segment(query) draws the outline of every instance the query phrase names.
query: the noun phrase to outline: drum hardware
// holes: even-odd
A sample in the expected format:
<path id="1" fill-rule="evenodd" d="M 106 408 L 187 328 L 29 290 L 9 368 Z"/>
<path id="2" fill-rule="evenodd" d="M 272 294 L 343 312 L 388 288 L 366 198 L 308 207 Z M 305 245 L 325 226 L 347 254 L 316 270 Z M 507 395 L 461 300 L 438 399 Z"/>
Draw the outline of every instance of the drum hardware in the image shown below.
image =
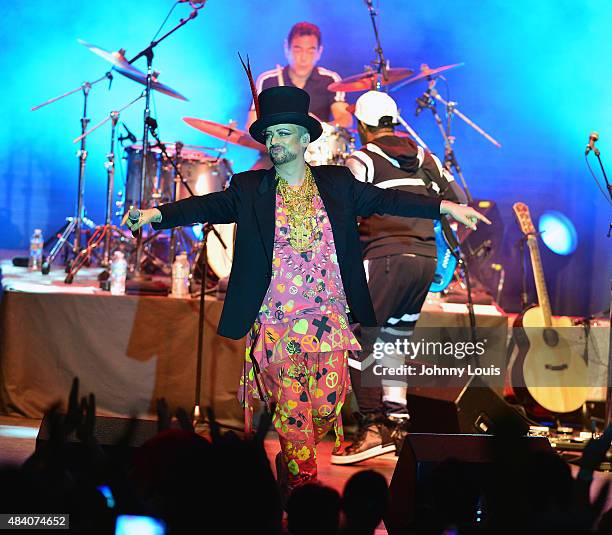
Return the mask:
<path id="1" fill-rule="evenodd" d="M 105 268 L 110 267 L 110 258 L 111 244 L 113 237 L 124 243 L 129 243 L 131 237 L 118 227 L 112 225 L 112 214 L 115 168 L 115 140 L 116 128 L 121 111 L 129 107 L 142 97 L 138 97 L 118 111 L 111 111 L 108 117 L 73 141 L 76 142 L 81 140 L 110 120 L 111 124 L 110 149 L 106 156 L 107 160 L 104 165 L 107 173 L 107 182 L 105 220 L 105 224 L 97 227 L 84 248 L 79 251 L 70 267 L 64 282 L 71 285 L 76 274 L 90 259 L 98 245 L 103 241 L 103 251 L 100 265 Z"/>
<path id="2" fill-rule="evenodd" d="M 457 63 L 436 68 L 432 69 L 426 64 L 421 64 L 420 71 L 419 73 L 412 77 L 403 81 L 396 86 L 393 87 L 389 92 L 394 92 L 407 85 L 423 79 L 431 80 L 435 77 L 441 76 L 441 73 L 453 69 L 464 66 L 464 63 Z"/>
<path id="3" fill-rule="evenodd" d="M 100 57 L 113 65 L 112 69 L 126 77 L 141 84 L 146 86 L 147 82 L 147 74 L 134 67 L 132 63 L 141 57 L 140 55 L 129 61 L 125 57 L 125 48 L 115 52 L 109 52 L 96 46 L 79 39 L 78 42 Z M 188 99 L 180 93 L 172 88 L 158 81 L 159 72 L 152 72 L 151 88 L 154 90 L 180 100 L 187 101 Z"/>
<path id="4" fill-rule="evenodd" d="M 223 147 L 217 148 L 183 144 L 179 141 L 172 143 L 163 142 L 161 140 L 151 145 L 148 156 L 147 169 L 148 180 L 144 195 L 145 207 L 151 207 L 155 205 L 185 198 L 191 195 L 189 190 L 197 195 L 223 190 L 232 174 L 231 163 L 220 156 L 227 150 Z M 199 240 L 195 240 L 185 227 L 175 229 L 171 236 L 169 257 L 162 254 L 168 252 L 168 245 L 157 241 L 166 235 L 160 231 L 154 234 L 151 242 L 147 237 L 149 252 L 159 257 L 160 251 L 167 263 L 171 265 L 173 256 L 180 250 L 185 250 L 192 260 L 199 245 Z M 136 205 L 140 195 L 140 172 L 142 153 L 142 144 L 125 147 L 125 158 L 127 162 L 127 170 L 125 198 L 125 207 Z M 215 150 L 218 156 L 211 156 L 200 149 Z M 180 170 L 183 180 L 177 175 L 173 163 Z M 164 266 L 164 271 L 169 270 L 168 266 Z M 162 246 L 156 250 L 157 244 Z"/>
<path id="5" fill-rule="evenodd" d="M 387 62 L 385 60 L 376 23 L 376 13 L 371 0 L 367 0 L 366 3 L 369 11 L 376 42 L 376 46 L 375 51 L 378 57 L 376 64 L 378 68 L 379 75 L 376 80 L 376 85 L 372 88 L 380 91 L 382 85 L 388 85 L 398 81 L 415 72 L 409 69 L 403 69 L 410 72 L 401 77 L 395 77 L 389 71 Z M 414 129 L 398 114 L 398 121 L 415 140 L 419 145 L 428 150 L 428 148 L 424 141 L 418 135 Z"/>
<path id="6" fill-rule="evenodd" d="M 70 284 L 79 270 L 90 261 L 92 255 L 100 242 L 104 241 L 102 257 L 100 265 L 106 268 L 110 266 L 110 259 L 111 243 L 114 236 L 122 242 L 129 240 L 129 236 L 119 228 L 112 225 L 112 214 L 115 168 L 115 140 L 116 128 L 121 112 L 128 108 L 142 98 L 142 94 L 117 111 L 111 111 L 109 116 L 73 140 L 73 144 L 83 140 L 89 135 L 111 120 L 111 129 L 110 150 L 106 156 L 107 160 L 104 165 L 107 173 L 107 191 L 105 217 L 105 222 L 103 226 L 97 227 L 84 248 L 79 251 L 74 260 L 67 269 L 67 275 L 64 283 Z"/>
<path id="7" fill-rule="evenodd" d="M 60 252 L 69 241 L 70 236 L 73 235 L 72 246 L 72 252 L 76 257 L 81 247 L 81 235 L 85 211 L 84 204 L 84 184 L 87 154 L 85 137 L 82 137 L 81 144 L 77 156 L 79 160 L 77 194 L 76 213 L 74 217 L 66 219 L 66 223 L 61 231 L 56 232 L 57 240 L 46 259 L 42 265 L 42 274 L 49 274 L 51 264 Z M 97 84 L 107 79 L 109 80 L 109 87 L 113 77 L 112 73 L 108 71 L 101 77 L 91 82 L 85 82 L 78 87 L 34 107 L 30 111 L 35 111 L 49 104 L 53 103 L 79 91 L 83 93 L 83 111 L 80 121 L 82 134 L 85 133 L 90 120 L 87 116 L 87 107 L 89 94 L 92 87 Z"/>
<path id="8" fill-rule="evenodd" d="M 322 135 L 316 140 L 308 145 L 305 154 L 305 158 L 306 162 L 312 165 L 343 165 L 347 158 L 354 151 L 354 138 L 351 132 L 347 129 L 331 125 L 329 123 L 321 122 L 323 130 Z"/>
<path id="9" fill-rule="evenodd" d="M 260 151 L 264 149 L 263 145 L 254 140 L 248 133 L 235 127 L 235 123 L 231 123 L 227 125 L 192 117 L 183 117 L 183 121 L 192 127 L 199 131 L 226 142 L 253 149 Z"/>
<path id="10" fill-rule="evenodd" d="M 178 141 L 174 144 L 175 154 L 175 159 L 172 158 L 167 151 L 166 146 L 161 140 L 157 133 L 157 123 L 154 121 L 154 128 L 151 129 L 151 134 L 154 138 L 156 142 L 155 147 L 160 149 L 163 159 L 170 164 L 173 170 L 173 180 L 174 188 L 173 201 L 181 199 L 180 192 L 181 184 L 186 188 L 190 196 L 195 195 L 188 182 L 181 173 L 181 155 L 184 145 L 182 142 Z M 177 236 L 181 236 L 184 246 L 189 243 L 189 247 L 184 247 L 188 254 L 194 250 L 194 243 L 186 234 L 183 228 L 179 227 L 171 230 L 169 262 L 170 266 L 175 261 Z M 153 234 L 153 238 L 160 232 Z"/>
<path id="11" fill-rule="evenodd" d="M 361 73 L 344 78 L 337 82 L 331 84 L 326 88 L 330 91 L 335 92 L 339 91 L 344 92 L 358 92 L 372 90 L 380 90 L 381 87 L 395 83 L 404 79 L 411 75 L 414 71 L 408 68 L 391 68 L 385 65 L 385 74 L 368 66 L 365 70 Z"/>

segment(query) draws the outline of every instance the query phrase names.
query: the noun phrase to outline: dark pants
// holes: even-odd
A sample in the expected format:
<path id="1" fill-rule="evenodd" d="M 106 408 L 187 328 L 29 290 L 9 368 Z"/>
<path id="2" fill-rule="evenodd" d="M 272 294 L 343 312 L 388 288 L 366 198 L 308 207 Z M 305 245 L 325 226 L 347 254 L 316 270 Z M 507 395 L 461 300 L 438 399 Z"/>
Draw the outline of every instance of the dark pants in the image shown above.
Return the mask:
<path id="1" fill-rule="evenodd" d="M 369 360 L 373 345 L 376 340 L 393 342 L 398 337 L 407 338 L 411 336 L 435 273 L 436 258 L 413 255 L 393 255 L 367 261 L 366 270 L 368 277 L 368 284 L 379 328 L 373 329 L 358 329 L 356 333 L 363 349 L 356 358 L 363 362 Z M 360 413 L 364 416 L 375 419 L 406 411 L 406 400 L 389 399 L 384 401 L 382 384 L 363 386 L 361 380 L 363 374 L 352 366 L 350 370 L 352 384 L 359 408 Z"/>

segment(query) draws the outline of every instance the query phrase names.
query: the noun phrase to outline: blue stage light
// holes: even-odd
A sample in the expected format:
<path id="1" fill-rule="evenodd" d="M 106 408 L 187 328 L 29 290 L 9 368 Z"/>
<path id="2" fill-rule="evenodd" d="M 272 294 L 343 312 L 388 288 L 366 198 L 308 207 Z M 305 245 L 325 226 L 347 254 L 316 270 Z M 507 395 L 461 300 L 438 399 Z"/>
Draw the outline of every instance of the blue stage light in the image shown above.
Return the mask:
<path id="1" fill-rule="evenodd" d="M 577 233 L 574 225 L 565 215 L 557 211 L 547 211 L 540 216 L 538 227 L 543 241 L 547 247 L 555 253 L 561 255 L 568 255 L 574 252 L 578 243 Z"/>

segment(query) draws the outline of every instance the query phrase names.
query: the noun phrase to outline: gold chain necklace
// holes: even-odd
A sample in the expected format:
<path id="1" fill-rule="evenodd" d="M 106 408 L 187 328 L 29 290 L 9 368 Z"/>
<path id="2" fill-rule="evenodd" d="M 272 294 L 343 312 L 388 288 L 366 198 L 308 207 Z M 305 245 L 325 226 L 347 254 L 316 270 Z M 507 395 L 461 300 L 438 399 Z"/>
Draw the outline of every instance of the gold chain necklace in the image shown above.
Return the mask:
<path id="1" fill-rule="evenodd" d="M 277 189 L 283 200 L 287 211 L 288 224 L 290 229 L 289 242 L 292 248 L 297 252 L 302 253 L 311 250 L 311 245 L 314 240 L 314 233 L 316 222 L 316 217 L 313 200 L 318 191 L 310 167 L 306 166 L 305 177 L 299 188 L 292 188 L 285 179 L 280 176 L 277 171 L 276 176 L 278 182 Z"/>

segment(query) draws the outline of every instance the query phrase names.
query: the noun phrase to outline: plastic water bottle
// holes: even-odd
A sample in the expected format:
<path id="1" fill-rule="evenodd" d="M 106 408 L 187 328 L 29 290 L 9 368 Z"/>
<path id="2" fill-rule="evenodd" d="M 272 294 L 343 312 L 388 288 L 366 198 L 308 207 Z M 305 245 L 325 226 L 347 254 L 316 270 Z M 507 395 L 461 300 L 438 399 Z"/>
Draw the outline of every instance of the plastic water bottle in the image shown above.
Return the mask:
<path id="1" fill-rule="evenodd" d="M 186 252 L 178 254 L 172 266 L 172 290 L 171 292 L 173 297 L 186 297 L 189 293 L 189 277 L 190 267 Z"/>
<path id="2" fill-rule="evenodd" d="M 112 295 L 125 295 L 125 289 L 127 273 L 127 262 L 123 252 L 119 251 L 115 251 L 112 258 L 111 265 L 111 279 L 110 290 Z"/>
<path id="3" fill-rule="evenodd" d="M 43 248 L 44 242 L 42 233 L 42 229 L 35 229 L 30 241 L 30 245 L 28 267 L 30 271 L 37 271 L 41 269 L 42 264 Z"/>

